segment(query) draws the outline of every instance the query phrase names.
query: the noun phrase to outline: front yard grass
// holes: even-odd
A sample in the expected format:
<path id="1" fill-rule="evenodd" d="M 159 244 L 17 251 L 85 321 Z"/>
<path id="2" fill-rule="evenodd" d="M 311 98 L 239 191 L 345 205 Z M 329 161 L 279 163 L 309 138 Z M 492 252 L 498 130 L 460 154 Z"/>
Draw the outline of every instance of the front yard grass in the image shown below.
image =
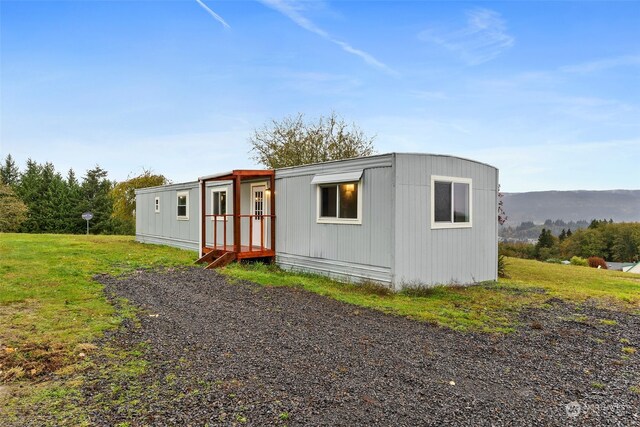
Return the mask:
<path id="1" fill-rule="evenodd" d="M 131 237 L 117 236 L 92 236 L 0 234 L 0 341 L 0 379 L 11 377 L 33 377 L 62 368 L 77 359 L 79 353 L 87 353 L 92 347 L 82 345 L 92 341 L 104 331 L 117 325 L 125 313 L 115 311 L 102 294 L 102 286 L 91 279 L 96 274 L 119 274 L 156 266 L 176 266 L 192 264 L 194 253 L 166 247 L 135 243 Z"/>
<path id="2" fill-rule="evenodd" d="M 19 420 L 26 412 L 60 413 L 59 425 L 86 425 L 88 420 L 79 391 L 83 369 L 93 368 L 89 352 L 97 351 L 109 358 L 109 350 L 92 345 L 105 331 L 118 325 L 127 317 L 135 317 L 135 311 L 123 300 L 117 310 L 105 299 L 100 284 L 92 280 L 93 275 L 131 273 L 141 269 L 160 267 L 168 268 L 192 265 L 196 253 L 162 246 L 137 244 L 132 237 L 8 234 L 0 234 L 0 419 Z M 359 306 L 405 316 L 462 331 L 508 332 L 516 325 L 518 311 L 525 307 L 542 305 L 551 298 L 558 298 L 578 304 L 591 301 L 608 309 L 630 311 L 640 315 L 640 278 L 629 274 L 509 258 L 507 269 L 510 278 L 469 287 L 441 286 L 419 291 L 409 290 L 395 294 L 373 284 L 345 284 L 317 275 L 285 272 L 273 266 L 256 264 L 233 264 L 220 271 L 233 280 L 247 280 L 267 286 L 284 286 L 297 287 L 354 305 L 354 314 Z M 109 376 L 132 375 L 131 366 L 108 366 Z M 116 393 L 101 404 L 110 404 L 121 394 Z M 621 353 L 628 354 L 636 350 L 628 345 Z M 57 379 L 50 381 L 49 373 L 56 373 Z"/>
<path id="3" fill-rule="evenodd" d="M 640 279 L 627 273 L 509 258 L 507 270 L 510 277 L 496 282 L 488 282 L 473 286 L 438 286 L 424 290 L 408 289 L 399 293 L 376 292 L 371 285 L 345 284 L 320 276 L 302 273 L 285 272 L 275 267 L 259 264 L 232 264 L 220 271 L 230 277 L 250 281 L 269 286 L 295 286 L 345 302 L 429 322 L 459 330 L 494 332 L 507 332 L 513 330 L 518 311 L 524 306 L 539 306 L 552 297 L 579 304 L 588 300 L 604 308 L 635 311 L 640 310 Z"/>

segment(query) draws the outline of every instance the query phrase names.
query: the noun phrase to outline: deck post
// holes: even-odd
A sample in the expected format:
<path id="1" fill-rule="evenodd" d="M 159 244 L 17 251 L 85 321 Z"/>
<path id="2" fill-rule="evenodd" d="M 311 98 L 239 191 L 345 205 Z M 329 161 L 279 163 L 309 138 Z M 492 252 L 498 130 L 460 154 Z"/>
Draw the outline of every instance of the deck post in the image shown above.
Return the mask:
<path id="1" fill-rule="evenodd" d="M 206 181 L 202 180 L 200 182 L 200 219 L 201 217 L 200 226 L 200 246 L 199 250 L 200 256 L 204 256 L 204 250 L 206 246 L 206 185 Z"/>
<path id="2" fill-rule="evenodd" d="M 264 251 L 264 215 L 261 215 L 260 218 L 260 250 L 263 251 Z"/>
<path id="3" fill-rule="evenodd" d="M 275 245 L 276 237 L 275 222 L 276 224 L 275 217 L 275 213 L 276 215 L 275 208 L 276 204 L 275 203 L 275 169 L 270 176 L 270 216 L 271 231 L 270 233 L 271 237 L 270 248 L 271 250 L 275 251 L 276 247 Z"/>
<path id="4" fill-rule="evenodd" d="M 224 220 L 224 224 L 223 239 L 223 246 L 225 252 L 227 248 L 227 215 L 225 210 L 225 215 L 223 216 Z"/>
<path id="5" fill-rule="evenodd" d="M 240 211 L 241 205 L 240 201 L 241 187 L 241 176 L 233 176 L 234 188 L 233 194 L 234 218 L 234 243 L 236 253 L 241 253 L 241 222 Z"/>
<path id="6" fill-rule="evenodd" d="M 253 215 L 249 215 L 249 251 L 252 251 L 253 241 L 252 243 L 253 225 Z"/>

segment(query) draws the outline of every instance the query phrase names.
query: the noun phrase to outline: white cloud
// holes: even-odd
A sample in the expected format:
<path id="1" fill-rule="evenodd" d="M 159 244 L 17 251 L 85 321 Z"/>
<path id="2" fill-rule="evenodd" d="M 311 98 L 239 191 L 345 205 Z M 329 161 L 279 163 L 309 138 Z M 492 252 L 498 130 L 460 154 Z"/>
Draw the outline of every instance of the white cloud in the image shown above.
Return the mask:
<path id="1" fill-rule="evenodd" d="M 623 56 L 601 59 L 583 63 L 565 66 L 560 68 L 560 71 L 571 73 L 588 73 L 600 71 L 618 67 L 629 66 L 640 66 L 640 55 L 623 55 Z"/>
<path id="2" fill-rule="evenodd" d="M 302 9 L 299 1 L 295 0 L 258 0 L 262 3 L 286 16 L 296 24 L 302 28 L 319 36 L 339 46 L 344 51 L 360 58 L 367 64 L 382 70 L 390 74 L 396 74 L 396 72 L 382 62 L 377 59 L 372 55 L 362 50 L 356 48 L 344 41 L 335 38 L 314 23 L 302 14 Z"/>
<path id="3" fill-rule="evenodd" d="M 507 32 L 506 24 L 499 13 L 485 8 L 478 8 L 466 12 L 467 18 L 467 27 L 452 32 L 429 29 L 421 32 L 418 36 L 421 40 L 439 45 L 459 55 L 462 60 L 471 65 L 477 65 L 492 60 L 515 44 L 515 38 Z"/>

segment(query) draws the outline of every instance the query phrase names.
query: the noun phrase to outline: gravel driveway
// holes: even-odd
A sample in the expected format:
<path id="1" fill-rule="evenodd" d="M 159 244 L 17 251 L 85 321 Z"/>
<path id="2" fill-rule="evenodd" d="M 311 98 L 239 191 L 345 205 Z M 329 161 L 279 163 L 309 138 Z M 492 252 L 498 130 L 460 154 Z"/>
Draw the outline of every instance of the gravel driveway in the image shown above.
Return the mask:
<path id="1" fill-rule="evenodd" d="M 136 382 L 142 397 L 136 402 L 124 402 L 97 410 L 91 416 L 95 425 L 105 426 L 128 420 L 133 425 L 330 425 L 349 426 L 594 425 L 640 425 L 640 375 L 639 355 L 625 353 L 622 348 L 640 346 L 640 317 L 585 305 L 577 309 L 558 300 L 550 300 L 549 308 L 524 311 L 519 331 L 507 335 L 463 333 L 342 303 L 300 289 L 263 287 L 248 283 L 232 283 L 215 272 L 192 268 L 170 272 L 142 272 L 125 278 L 99 277 L 109 295 L 126 298 L 142 309 L 139 326 L 130 322 L 106 339 L 109 345 L 127 349 L 146 342 L 144 357 L 150 364 Z M 108 394 L 113 385 L 104 374 L 90 373 L 83 391 L 89 402 Z"/>

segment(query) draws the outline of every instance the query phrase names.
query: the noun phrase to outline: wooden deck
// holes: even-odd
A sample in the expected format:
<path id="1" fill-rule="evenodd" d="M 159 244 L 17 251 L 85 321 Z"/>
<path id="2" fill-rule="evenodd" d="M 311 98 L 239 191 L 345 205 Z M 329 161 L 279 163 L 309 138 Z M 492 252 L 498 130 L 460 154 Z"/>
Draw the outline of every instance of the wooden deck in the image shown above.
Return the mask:
<path id="1" fill-rule="evenodd" d="M 225 250 L 224 246 L 219 246 L 215 248 L 206 246 L 202 249 L 207 255 L 211 252 L 216 252 L 212 256 L 220 256 L 225 253 L 230 252 L 234 252 L 236 255 L 236 259 L 262 258 L 265 257 L 275 257 L 275 251 L 268 248 L 261 248 L 260 246 L 256 246 L 250 247 L 246 245 L 241 245 L 240 251 L 234 250 L 234 245 L 228 245 Z"/>
<path id="2" fill-rule="evenodd" d="M 258 258 L 268 258 L 275 259 L 275 193 L 275 170 L 234 170 L 230 172 L 199 178 L 201 200 L 206 200 L 207 182 L 214 181 L 232 181 L 232 213 L 206 213 L 206 203 L 201 203 L 200 212 L 201 226 L 200 249 L 201 257 L 195 262 L 200 263 L 208 262 L 207 268 L 214 268 L 221 267 L 235 260 Z M 254 207 L 259 206 L 259 211 L 247 214 L 241 212 L 242 181 L 259 180 L 264 182 L 265 189 L 259 199 L 257 198 L 252 202 Z M 224 220 L 220 225 L 222 229 L 222 242 L 230 242 L 227 238 L 227 226 L 229 218 L 233 220 L 231 233 L 232 245 L 217 245 L 218 238 L 218 219 Z M 207 221 L 210 217 L 213 221 L 213 240 L 217 246 L 206 246 L 207 236 Z M 248 227 L 248 245 L 242 245 L 241 241 L 243 220 L 247 221 Z M 252 239 L 254 227 L 260 227 L 260 245 L 255 245 Z M 270 246 L 266 247 L 267 233 L 270 234 Z M 265 206 L 266 197 L 269 201 L 269 205 Z M 254 225 L 255 220 L 260 221 Z"/>

